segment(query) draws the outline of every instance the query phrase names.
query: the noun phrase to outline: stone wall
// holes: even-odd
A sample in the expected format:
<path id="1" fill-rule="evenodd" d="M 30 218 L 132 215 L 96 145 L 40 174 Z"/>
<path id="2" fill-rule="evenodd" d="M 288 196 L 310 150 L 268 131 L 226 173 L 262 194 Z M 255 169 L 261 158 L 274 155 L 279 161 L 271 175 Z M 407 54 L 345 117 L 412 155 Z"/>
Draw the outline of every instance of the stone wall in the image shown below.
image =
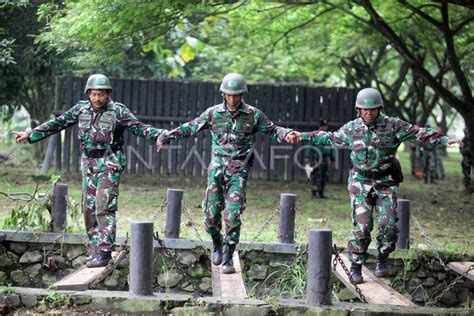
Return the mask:
<path id="1" fill-rule="evenodd" d="M 0 244 L 0 284 L 23 287 L 46 288 L 75 270 L 81 265 L 87 254 L 87 248 L 78 234 L 68 234 L 12 232 L 6 231 L 4 240 Z M 298 255 L 301 251 L 301 247 L 296 245 L 263 243 L 239 244 L 242 271 L 250 297 L 263 298 L 267 295 L 291 299 L 305 299 L 305 289 L 307 277 L 306 268 L 306 258 Z M 209 255 L 210 242 L 201 242 L 193 240 L 163 239 L 168 250 L 172 253 L 171 257 L 166 255 L 164 250 L 156 242 L 154 248 L 154 292 L 186 294 L 197 296 L 212 296 L 211 265 Z M 445 270 L 432 255 L 421 252 L 395 252 L 390 261 L 390 276 L 386 282 L 417 304 L 422 305 L 430 301 L 458 277 L 457 273 Z M 474 282 L 463 277 L 439 302 L 437 306 L 450 307 L 464 307 L 474 300 Z M 98 290 L 128 291 L 129 260 L 127 255 L 114 272 L 97 286 Z M 333 278 L 333 291 L 340 300 L 357 301 L 357 298 L 347 292 L 338 280 Z M 463 258 L 443 255 L 443 261 L 473 261 L 473 258 Z M 376 258 L 372 255 L 367 263 L 367 267 L 373 270 Z"/>

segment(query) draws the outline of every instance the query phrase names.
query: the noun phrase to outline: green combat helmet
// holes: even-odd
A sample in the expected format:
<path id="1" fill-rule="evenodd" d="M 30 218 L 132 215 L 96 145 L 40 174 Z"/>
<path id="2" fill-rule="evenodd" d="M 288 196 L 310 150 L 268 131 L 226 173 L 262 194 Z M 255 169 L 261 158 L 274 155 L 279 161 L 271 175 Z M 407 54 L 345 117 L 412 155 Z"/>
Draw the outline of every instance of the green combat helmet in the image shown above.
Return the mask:
<path id="1" fill-rule="evenodd" d="M 243 94 L 243 93 L 248 91 L 246 82 L 244 76 L 241 75 L 236 73 L 229 73 L 224 77 L 222 82 L 220 86 L 220 92 L 224 94 L 231 95 L 238 95 Z"/>
<path id="2" fill-rule="evenodd" d="M 377 89 L 371 88 L 365 88 L 360 91 L 357 95 L 356 103 L 355 106 L 356 108 L 365 109 L 375 109 L 380 107 L 382 108 L 384 107 L 382 98 L 381 94 Z"/>
<path id="3" fill-rule="evenodd" d="M 85 86 L 84 93 L 87 94 L 89 90 L 94 89 L 100 90 L 100 89 L 112 91 L 112 88 L 111 83 L 108 77 L 102 74 L 94 74 L 89 77 Z"/>

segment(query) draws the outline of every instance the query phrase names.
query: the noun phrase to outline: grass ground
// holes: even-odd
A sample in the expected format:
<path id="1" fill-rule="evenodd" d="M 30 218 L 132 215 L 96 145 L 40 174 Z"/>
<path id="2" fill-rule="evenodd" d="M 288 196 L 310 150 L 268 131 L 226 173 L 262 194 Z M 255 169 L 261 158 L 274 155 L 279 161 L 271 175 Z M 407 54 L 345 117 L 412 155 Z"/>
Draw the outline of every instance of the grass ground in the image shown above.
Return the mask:
<path id="1" fill-rule="evenodd" d="M 280 193 L 297 193 L 296 242 L 306 243 L 309 230 L 315 228 L 330 228 L 333 232 L 333 240 L 339 246 L 345 246 L 351 230 L 349 196 L 345 185 L 329 185 L 327 191 L 330 200 L 310 200 L 308 185 L 305 181 L 287 183 L 283 182 L 250 180 L 247 189 L 247 208 L 242 217 L 243 224 L 241 241 L 253 241 L 258 234 L 258 241 L 274 242 L 278 240 L 278 215 L 265 227 L 261 227 L 272 215 L 278 204 Z M 410 176 L 407 152 L 399 152 L 406 180 L 401 186 L 400 197 L 411 200 L 412 211 L 438 250 L 474 255 L 474 210 L 473 205 L 474 195 L 467 195 L 463 191 L 461 170 L 459 164 L 461 157 L 458 152 L 450 152 L 445 161 L 447 179 L 436 184 L 427 184 Z M 179 188 L 184 190 L 184 200 L 189 212 L 182 213 L 181 238 L 198 239 L 208 239 L 202 224 L 204 218 L 200 205 L 204 194 L 205 184 L 203 179 L 196 180 L 172 178 L 142 177 L 124 174 L 121 181 L 118 218 L 118 236 L 124 236 L 129 230 L 131 220 L 154 220 L 156 230 L 163 232 L 165 215 L 159 208 L 166 195 L 167 188 Z M 40 184 L 43 192 L 50 187 L 49 180 L 35 176 L 37 170 L 3 166 L 0 172 L 0 190 L 7 192 L 33 192 L 36 182 Z M 70 199 L 77 203 L 81 201 L 80 176 L 76 174 L 61 174 L 63 181 L 69 184 Z M 13 201 L 0 194 L 0 227 L 13 208 L 22 203 Z M 411 227 L 412 246 L 424 247 L 429 245 L 412 222 Z M 82 218 L 69 221 L 74 231 L 82 231 L 83 227 Z"/>

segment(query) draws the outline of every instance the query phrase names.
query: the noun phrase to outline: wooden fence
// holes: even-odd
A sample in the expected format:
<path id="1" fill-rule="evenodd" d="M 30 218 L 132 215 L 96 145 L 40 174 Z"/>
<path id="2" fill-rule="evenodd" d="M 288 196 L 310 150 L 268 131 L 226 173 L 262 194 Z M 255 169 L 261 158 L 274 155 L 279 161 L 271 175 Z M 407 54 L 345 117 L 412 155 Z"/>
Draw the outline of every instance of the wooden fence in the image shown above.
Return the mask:
<path id="1" fill-rule="evenodd" d="M 355 89 L 310 87 L 294 84 L 260 84 L 248 86 L 249 92 L 245 97 L 246 102 L 259 108 L 276 124 L 302 131 L 315 130 L 321 118 L 327 119 L 331 130 L 335 130 L 354 117 L 354 105 L 356 93 Z M 162 128 L 171 129 L 196 117 L 207 108 L 222 101 L 218 83 L 195 81 L 149 81 L 113 79 L 113 99 L 126 105 L 143 122 Z M 210 132 L 206 130 L 193 137 L 172 143 L 164 150 L 157 154 L 155 144 L 125 132 L 125 149 L 128 161 L 127 173 L 146 175 L 202 177 L 207 174 L 207 166 L 211 158 Z M 277 143 L 264 134 L 256 134 L 255 149 L 256 158 L 250 177 L 271 180 L 295 180 L 304 178 L 305 174 L 302 165 L 304 144 L 291 145 L 286 143 Z M 62 137 L 57 138 L 54 163 L 56 168 L 67 171 L 80 171 L 80 154 L 76 127 L 62 131 Z M 55 109 L 64 112 L 79 100 L 87 98 L 82 92 L 87 78 L 73 77 L 62 77 L 57 79 Z M 336 149 L 336 167 L 331 176 L 332 182 L 345 182 L 350 168 L 350 162 L 347 149 Z"/>

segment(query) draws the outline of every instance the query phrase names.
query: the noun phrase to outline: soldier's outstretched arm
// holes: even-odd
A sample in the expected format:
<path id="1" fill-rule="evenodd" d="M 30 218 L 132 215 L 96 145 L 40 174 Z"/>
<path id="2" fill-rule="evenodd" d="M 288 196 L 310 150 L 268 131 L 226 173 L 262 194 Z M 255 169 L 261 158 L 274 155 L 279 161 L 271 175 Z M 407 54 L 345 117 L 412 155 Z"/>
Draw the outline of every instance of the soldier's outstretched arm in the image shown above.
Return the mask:
<path id="1" fill-rule="evenodd" d="M 163 133 L 158 137 L 157 144 L 160 149 L 166 144 L 173 140 L 177 140 L 195 135 L 201 130 L 209 128 L 212 112 L 212 108 L 208 108 L 207 110 L 203 112 L 200 116 L 171 130 L 166 133 Z M 161 145 L 158 144 L 158 140 L 159 141 Z"/>
<path id="2" fill-rule="evenodd" d="M 431 128 L 420 127 L 416 125 L 411 124 L 402 120 L 398 118 L 391 118 L 393 124 L 393 128 L 396 132 L 399 139 L 402 142 L 415 139 L 422 143 L 441 144 L 448 145 L 450 140 L 448 137 L 436 132 Z M 455 139 L 453 144 L 458 142 Z"/>
<path id="3" fill-rule="evenodd" d="M 290 143 L 295 143 L 298 141 L 296 132 L 291 129 L 278 126 L 268 119 L 266 115 L 260 110 L 257 110 L 256 115 L 256 127 L 259 132 L 263 133 L 270 134 L 273 139 L 279 142 L 286 141 Z"/>
<path id="4" fill-rule="evenodd" d="M 305 132 L 301 133 L 300 140 L 307 141 L 313 145 L 322 145 L 341 146 L 345 146 L 349 145 L 350 138 L 349 138 L 352 128 L 352 122 L 347 123 L 338 130 L 334 132 L 324 131 L 318 131 L 320 130 L 309 132 Z"/>

